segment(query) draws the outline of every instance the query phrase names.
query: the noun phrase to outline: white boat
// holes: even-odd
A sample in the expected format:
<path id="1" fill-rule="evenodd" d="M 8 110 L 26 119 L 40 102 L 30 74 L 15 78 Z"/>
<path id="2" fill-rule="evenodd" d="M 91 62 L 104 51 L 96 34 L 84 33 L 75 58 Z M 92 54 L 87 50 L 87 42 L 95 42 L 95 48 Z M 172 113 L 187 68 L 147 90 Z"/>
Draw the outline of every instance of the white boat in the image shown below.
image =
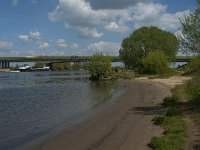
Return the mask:
<path id="1" fill-rule="evenodd" d="M 27 64 L 25 64 L 21 66 L 18 68 L 18 71 L 23 72 L 27 72 L 32 71 L 32 68 Z"/>
<path id="2" fill-rule="evenodd" d="M 23 65 L 17 69 L 21 72 L 30 72 L 43 71 L 50 71 L 50 67 L 46 67 L 46 66 L 42 68 L 33 68 L 28 65 L 29 64 L 25 64 Z"/>

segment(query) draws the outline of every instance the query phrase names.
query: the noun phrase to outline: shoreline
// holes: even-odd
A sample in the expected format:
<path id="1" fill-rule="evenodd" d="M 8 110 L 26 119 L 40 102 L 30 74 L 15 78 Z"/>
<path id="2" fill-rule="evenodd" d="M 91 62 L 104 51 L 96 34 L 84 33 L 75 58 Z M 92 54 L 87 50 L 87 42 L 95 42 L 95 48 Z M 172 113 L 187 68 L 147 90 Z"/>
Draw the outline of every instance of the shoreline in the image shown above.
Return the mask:
<path id="1" fill-rule="evenodd" d="M 164 113 L 160 105 L 164 97 L 171 95 L 170 91 L 172 86 L 168 85 L 164 82 L 142 79 L 137 79 L 135 80 L 123 80 L 121 84 L 126 88 L 125 92 L 117 98 L 113 104 L 98 112 L 93 115 L 85 120 L 71 127 L 64 129 L 53 135 L 43 140 L 27 145 L 25 149 L 30 150 L 39 150 L 37 149 L 46 150 L 52 150 L 56 149 L 63 150 L 69 149 L 70 150 L 119 150 L 117 149 L 125 150 L 123 149 L 129 150 L 136 149 L 147 150 L 149 149 L 148 144 L 153 136 L 161 135 L 163 131 L 160 127 L 153 125 L 152 120 L 153 116 L 156 114 Z M 177 83 L 173 81 L 174 85 Z"/>

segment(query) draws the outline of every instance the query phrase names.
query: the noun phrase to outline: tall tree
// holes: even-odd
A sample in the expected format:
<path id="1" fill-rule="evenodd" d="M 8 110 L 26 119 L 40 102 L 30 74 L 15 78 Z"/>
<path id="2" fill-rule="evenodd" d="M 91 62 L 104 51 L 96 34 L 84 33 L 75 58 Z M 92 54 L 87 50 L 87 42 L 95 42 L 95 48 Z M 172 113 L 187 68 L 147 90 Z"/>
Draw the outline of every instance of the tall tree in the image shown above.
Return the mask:
<path id="1" fill-rule="evenodd" d="M 179 47 L 178 41 L 175 35 L 169 32 L 162 30 L 157 27 L 152 26 L 150 27 L 142 27 L 139 29 L 135 31 L 128 37 L 123 40 L 120 51 L 120 56 L 121 58 L 124 62 L 127 67 L 133 69 L 140 67 L 141 67 L 141 59 L 148 55 L 149 52 L 156 51 L 162 51 L 171 59 L 175 58 L 176 55 L 178 50 L 178 45 Z"/>
<path id="2" fill-rule="evenodd" d="M 178 39 L 179 39 L 182 52 L 186 54 L 191 53 L 195 53 L 200 54 L 200 20 L 200 0 L 197 0 L 197 7 L 195 11 L 189 14 L 184 16 L 180 21 L 182 26 L 182 31 L 178 34 L 177 35 Z"/>

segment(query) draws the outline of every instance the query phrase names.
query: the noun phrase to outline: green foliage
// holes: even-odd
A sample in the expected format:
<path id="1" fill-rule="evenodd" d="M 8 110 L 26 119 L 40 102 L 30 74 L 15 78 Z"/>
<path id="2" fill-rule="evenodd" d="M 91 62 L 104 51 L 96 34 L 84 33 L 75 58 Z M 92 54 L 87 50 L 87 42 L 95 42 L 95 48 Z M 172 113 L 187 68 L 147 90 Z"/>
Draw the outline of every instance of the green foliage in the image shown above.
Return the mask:
<path id="1" fill-rule="evenodd" d="M 181 114 L 181 112 L 179 108 L 174 106 L 172 107 L 168 107 L 167 114 L 165 115 L 170 116 L 177 116 Z"/>
<path id="2" fill-rule="evenodd" d="M 195 77 L 193 79 L 187 83 L 186 90 L 190 98 L 190 102 L 194 105 L 196 106 L 200 106 L 200 79 L 199 75 Z"/>
<path id="3" fill-rule="evenodd" d="M 88 67 L 90 74 L 90 79 L 95 80 L 99 80 L 104 79 L 110 77 L 112 71 L 111 62 L 111 58 L 109 56 L 105 56 L 101 54 L 97 54 L 97 55 L 92 56 Z"/>
<path id="4" fill-rule="evenodd" d="M 183 121 L 181 117 L 177 116 L 175 117 L 164 117 L 164 119 L 163 123 L 165 131 L 164 134 L 166 136 L 160 137 L 153 137 L 149 145 L 153 150 L 179 150 L 184 148 L 184 144 L 186 140 L 186 125 L 184 121 Z"/>
<path id="5" fill-rule="evenodd" d="M 52 70 L 55 71 L 60 71 L 71 70 L 71 65 L 68 63 L 53 63 Z"/>
<path id="6" fill-rule="evenodd" d="M 200 73 L 200 56 L 196 56 L 198 57 L 193 57 L 190 61 L 188 65 L 188 71 L 191 73 L 195 74 Z"/>
<path id="7" fill-rule="evenodd" d="M 200 0 L 197 0 L 197 6 L 196 10 L 188 15 L 186 15 L 180 20 L 182 27 L 182 33 L 177 35 L 180 42 L 181 48 L 183 52 L 183 53 L 187 54 L 193 52 L 191 53 L 195 53 L 200 54 L 200 41 L 199 43 L 200 35 L 200 25 L 199 27 L 200 21 Z"/>
<path id="8" fill-rule="evenodd" d="M 137 76 L 136 75 L 132 70 L 123 69 L 121 70 L 122 69 L 118 70 L 116 71 L 117 70 L 113 71 L 112 78 L 115 79 L 133 79 Z"/>
<path id="9" fill-rule="evenodd" d="M 83 68 L 81 64 L 82 63 L 76 62 L 78 63 L 74 63 L 71 67 L 72 70 L 81 70 L 79 69 Z M 71 68 L 66 68 L 69 69 Z"/>
<path id="10" fill-rule="evenodd" d="M 166 107 L 174 107 L 178 105 L 180 101 L 180 98 L 176 95 L 171 95 L 173 96 L 168 96 L 163 99 L 163 106 Z"/>
<path id="11" fill-rule="evenodd" d="M 142 60 L 142 66 L 141 70 L 143 73 L 152 74 L 163 74 L 169 70 L 168 68 L 169 64 L 168 58 L 166 54 L 162 51 L 151 51 L 153 52 L 149 52 Z"/>
<path id="12" fill-rule="evenodd" d="M 153 124 L 159 125 L 163 125 L 165 120 L 165 117 L 160 115 L 157 115 L 151 120 L 155 123 Z"/>
<path id="13" fill-rule="evenodd" d="M 156 27 L 143 27 L 135 31 L 128 37 L 123 40 L 120 51 L 120 56 L 121 58 L 124 62 L 126 66 L 127 67 L 131 69 L 135 69 L 141 68 L 141 59 L 146 57 L 149 52 L 156 51 L 163 51 L 170 59 L 174 59 L 177 53 L 179 44 L 178 45 L 178 41 L 175 36 L 175 35 L 169 32 L 167 32 Z"/>
<path id="14" fill-rule="evenodd" d="M 44 64 L 42 63 L 34 63 L 36 64 L 32 67 L 35 68 L 43 68 L 44 66 Z"/>

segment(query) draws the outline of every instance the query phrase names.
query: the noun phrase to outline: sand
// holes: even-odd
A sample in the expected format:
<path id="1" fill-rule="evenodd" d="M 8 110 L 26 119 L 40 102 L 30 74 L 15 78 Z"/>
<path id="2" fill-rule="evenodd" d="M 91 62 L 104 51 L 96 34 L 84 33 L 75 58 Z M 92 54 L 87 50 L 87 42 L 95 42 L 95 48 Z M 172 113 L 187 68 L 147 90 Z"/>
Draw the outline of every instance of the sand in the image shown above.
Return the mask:
<path id="1" fill-rule="evenodd" d="M 167 80 L 159 79 L 149 80 L 143 79 L 131 80 L 127 80 L 121 81 L 124 86 L 127 90 L 122 95 L 117 98 L 116 102 L 111 105 L 100 111 L 96 114 L 82 122 L 79 123 L 71 127 L 69 127 L 50 137 L 45 140 L 29 147 L 26 149 L 39 150 L 105 150 L 149 150 L 148 144 L 153 136 L 161 135 L 163 131 L 159 126 L 153 126 L 152 119 L 155 114 L 162 114 L 166 112 L 160 105 L 164 97 L 171 95 L 170 90 L 174 85 L 182 83 L 185 79 L 178 77 L 174 77 Z"/>

